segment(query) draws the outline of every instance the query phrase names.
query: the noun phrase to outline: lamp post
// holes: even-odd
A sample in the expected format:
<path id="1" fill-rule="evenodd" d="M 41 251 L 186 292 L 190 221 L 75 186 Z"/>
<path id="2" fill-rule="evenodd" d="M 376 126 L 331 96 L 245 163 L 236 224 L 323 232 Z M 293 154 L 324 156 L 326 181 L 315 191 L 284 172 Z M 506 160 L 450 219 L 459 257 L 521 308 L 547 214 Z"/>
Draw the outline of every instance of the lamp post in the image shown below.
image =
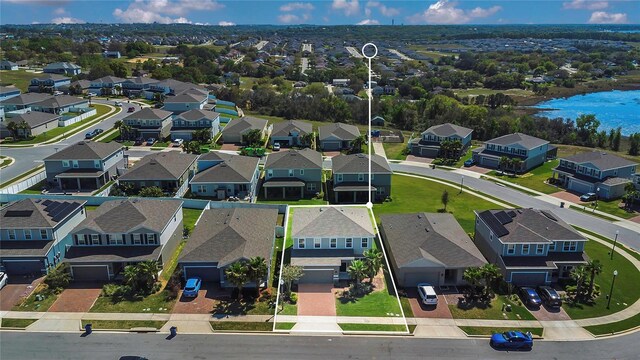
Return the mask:
<path id="1" fill-rule="evenodd" d="M 613 258 L 613 254 L 616 246 L 619 233 L 619 230 L 616 230 L 615 238 L 614 241 L 611 252 L 610 256 L 610 260 L 614 259 Z"/>
<path id="2" fill-rule="evenodd" d="M 613 278 L 612 282 L 608 299 L 607 308 L 608 310 L 610 307 L 611 300 L 613 288 L 615 283 L 615 280 L 618 274 L 618 271 L 616 270 L 614 270 L 613 274 Z"/>
<path id="3" fill-rule="evenodd" d="M 592 212 L 596 212 L 595 211 L 598 205 L 598 199 L 600 188 L 598 187 L 597 186 L 596 190 L 595 205 Z"/>
<path id="4" fill-rule="evenodd" d="M 460 192 L 458 193 L 462 193 L 463 189 L 464 175 L 462 175 L 461 177 L 460 188 Z"/>

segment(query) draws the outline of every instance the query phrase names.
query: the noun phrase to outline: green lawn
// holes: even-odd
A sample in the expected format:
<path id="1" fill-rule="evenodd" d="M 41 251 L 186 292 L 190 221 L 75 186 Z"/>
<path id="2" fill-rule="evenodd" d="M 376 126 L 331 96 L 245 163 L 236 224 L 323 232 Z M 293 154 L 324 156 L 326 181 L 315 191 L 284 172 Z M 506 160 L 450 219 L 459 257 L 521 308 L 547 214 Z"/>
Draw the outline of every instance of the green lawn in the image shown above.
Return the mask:
<path id="1" fill-rule="evenodd" d="M 85 209 L 87 212 L 96 210 L 99 207 L 95 205 L 85 205 Z"/>
<path id="2" fill-rule="evenodd" d="M 639 213 L 634 211 L 630 212 L 625 210 L 619 206 L 623 200 L 619 199 L 616 199 L 614 200 L 607 200 L 609 201 L 602 200 L 598 200 L 596 209 L 603 212 L 626 219 L 628 219 L 639 215 Z M 586 205 L 587 209 L 594 209 L 587 203 Z"/>
<path id="3" fill-rule="evenodd" d="M 119 302 L 113 303 L 110 297 L 106 297 L 100 296 L 90 310 L 90 312 L 99 313 L 170 313 L 175 303 L 176 299 L 170 300 L 167 299 L 167 294 L 164 290 L 154 294 L 150 295 L 139 301 L 126 300 Z"/>
<path id="4" fill-rule="evenodd" d="M 595 335 L 600 335 L 611 334 L 628 330 L 636 328 L 640 326 L 640 314 L 637 314 L 632 317 L 618 322 L 607 324 L 600 325 L 590 326 L 585 327 L 585 329 Z"/>
<path id="5" fill-rule="evenodd" d="M 512 330 L 517 330 L 523 332 L 530 332 L 534 335 L 541 337 L 543 333 L 543 328 L 539 327 L 525 328 L 515 328 L 499 327 L 485 327 L 463 326 L 459 326 L 460 329 L 464 331 L 468 335 L 484 335 L 489 336 L 495 333 L 501 333 Z"/>
<path id="6" fill-rule="evenodd" d="M 297 315 L 297 304 L 293 304 L 285 303 L 283 305 L 283 309 L 277 314 L 281 315 Z"/>
<path id="7" fill-rule="evenodd" d="M 563 189 L 550 185 L 546 184 L 543 182 L 552 176 L 552 169 L 558 166 L 559 160 L 555 160 L 547 161 L 542 165 L 524 174 L 518 175 L 515 177 L 510 173 L 503 174 L 499 171 L 490 171 L 487 175 L 496 177 L 502 180 L 506 181 L 538 191 L 547 194 L 555 193 Z"/>
<path id="8" fill-rule="evenodd" d="M 107 143 L 113 141 L 114 141 L 119 138 L 120 134 L 120 132 L 119 130 L 115 130 L 107 136 L 99 140 L 99 142 Z"/>
<path id="9" fill-rule="evenodd" d="M 260 332 L 268 331 L 272 331 L 273 327 L 273 323 L 269 322 L 255 322 L 233 321 L 210 321 L 212 327 L 214 331 L 262 331 Z"/>
<path id="10" fill-rule="evenodd" d="M 6 318 L 1 319 L 1 323 L 0 327 L 7 328 L 18 328 L 23 329 L 27 327 L 36 321 L 38 320 L 36 319 L 22 319 Z"/>
<path id="11" fill-rule="evenodd" d="M 42 193 L 42 189 L 46 184 L 46 180 L 44 180 L 32 186 L 31 187 L 20 192 L 20 194 L 38 194 L 38 195 Z"/>
<path id="12" fill-rule="evenodd" d="M 277 322 L 275 328 L 277 330 L 290 330 L 294 327 L 296 323 L 290 322 Z"/>
<path id="13" fill-rule="evenodd" d="M 159 329 L 165 325 L 166 321 L 140 320 L 90 320 L 82 319 L 82 328 L 88 323 L 92 325 L 92 329 L 119 329 L 128 330 L 134 328 L 152 328 Z"/>
<path id="14" fill-rule="evenodd" d="M 161 274 L 161 279 L 165 281 L 169 281 L 176 268 L 178 263 L 178 259 L 186 243 L 183 239 L 179 244 L 169 260 L 164 264 L 164 268 Z"/>
<path id="15" fill-rule="evenodd" d="M 610 261 L 610 253 L 611 247 L 603 245 L 595 241 L 588 241 L 585 246 L 585 251 L 590 259 L 599 259 L 603 266 L 603 272 L 596 276 L 595 283 L 600 286 L 601 294 L 596 300 L 594 304 L 589 305 L 581 304 L 573 305 L 568 302 L 563 302 L 563 307 L 572 319 L 579 319 L 603 316 L 620 311 L 637 301 L 640 297 L 640 289 L 637 285 L 637 282 L 640 277 L 640 273 L 631 262 L 616 252 Z M 618 275 L 616 279 L 611 299 L 610 309 L 607 309 L 607 301 L 606 297 L 609 293 L 612 283 L 614 270 L 618 270 Z"/>
<path id="16" fill-rule="evenodd" d="M 454 165 L 453 167 L 455 167 L 459 168 L 464 166 L 464 162 L 470 159 L 471 159 L 473 154 L 472 149 L 476 148 L 478 146 L 475 146 L 471 145 L 467 150 L 465 154 L 458 159 L 458 160 Z"/>
<path id="17" fill-rule="evenodd" d="M 340 328 L 344 331 L 355 331 L 357 332 L 364 331 L 393 332 L 406 332 L 408 328 L 404 325 L 388 324 L 379 324 L 357 323 L 339 323 Z"/>
<path id="18" fill-rule="evenodd" d="M 183 225 L 185 228 L 193 230 L 195 223 L 198 219 L 203 210 L 199 209 L 193 209 L 183 208 Z"/>
<path id="19" fill-rule="evenodd" d="M 407 143 L 392 143 L 384 142 L 383 145 L 388 160 L 406 160 L 407 155 L 402 153 L 407 147 Z"/>
<path id="20" fill-rule="evenodd" d="M 58 295 L 48 289 L 46 285 L 42 284 L 27 298 L 23 302 L 13 306 L 12 311 L 30 311 L 43 312 L 48 310 L 51 306 L 57 299 Z M 43 300 L 36 300 L 36 294 L 44 296 Z"/>
<path id="21" fill-rule="evenodd" d="M 589 235 L 605 241 L 609 243 L 609 244 L 613 244 L 614 240 L 588 230 L 577 226 L 573 225 L 574 228 L 579 231 Z M 622 248 L 635 258 L 640 261 L 640 253 L 639 253 L 618 242 L 616 246 L 618 248 Z"/>
<path id="22" fill-rule="evenodd" d="M 482 319 L 505 320 L 535 320 L 535 317 L 523 306 L 518 305 L 512 302 L 503 295 L 499 295 L 494 298 L 488 306 L 478 305 L 468 308 L 462 308 L 457 304 L 450 304 L 448 305 L 454 319 Z M 511 311 L 502 311 L 503 304 L 507 305 L 507 304 L 511 305 L 512 309 Z M 506 313 L 506 317 L 502 315 Z"/>
<path id="23" fill-rule="evenodd" d="M 152 145 L 151 150 L 162 149 L 166 148 L 171 145 L 171 141 L 158 141 Z"/>
<path id="24" fill-rule="evenodd" d="M 12 160 L 5 156 L 0 156 L 0 168 L 3 168 L 9 165 L 9 162 L 10 164 Z"/>
<path id="25" fill-rule="evenodd" d="M 390 294 L 386 289 L 381 291 L 375 291 L 354 300 L 345 302 L 340 298 L 336 298 L 336 310 L 337 316 L 362 316 L 383 317 L 400 315 L 401 313 L 396 296 L 392 294 Z"/>
<path id="26" fill-rule="evenodd" d="M 4 86 L 12 84 L 24 92 L 27 92 L 30 81 L 34 78 L 42 75 L 41 73 L 37 74 L 32 72 L 28 72 L 25 70 L 20 69 L 15 71 L 3 70 L 0 71 L 0 83 Z"/>
<path id="27" fill-rule="evenodd" d="M 446 185 L 434 182 L 429 180 L 396 174 L 395 173 L 392 177 L 392 201 L 374 204 L 374 212 L 378 223 L 380 214 L 427 212 L 437 212 L 444 207 L 441 202 L 441 196 L 444 190 L 447 190 L 449 194 L 449 202 L 447 206 L 447 211 L 453 214 L 464 230 L 468 233 L 474 232 L 475 220 L 474 210 L 479 211 L 490 209 L 497 209 L 501 207 L 468 193 L 459 193 L 459 189 Z"/>
<path id="28" fill-rule="evenodd" d="M 403 312 L 405 317 L 409 318 L 414 316 L 410 303 L 408 298 L 406 297 L 401 296 L 400 299 Z"/>

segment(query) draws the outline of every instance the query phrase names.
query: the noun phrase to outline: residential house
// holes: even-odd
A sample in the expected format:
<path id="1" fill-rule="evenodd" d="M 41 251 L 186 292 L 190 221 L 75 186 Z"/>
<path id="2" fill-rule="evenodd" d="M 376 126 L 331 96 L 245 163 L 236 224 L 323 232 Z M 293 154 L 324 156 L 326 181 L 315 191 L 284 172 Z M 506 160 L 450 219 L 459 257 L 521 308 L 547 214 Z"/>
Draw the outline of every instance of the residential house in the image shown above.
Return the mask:
<path id="1" fill-rule="evenodd" d="M 625 186 L 631 182 L 632 175 L 635 174 L 638 163 L 618 156 L 601 151 L 592 151 L 590 152 L 584 152 L 560 159 L 559 165 L 553 169 L 553 177 L 557 183 L 571 191 L 581 194 L 593 192 L 597 194 L 600 199 L 613 199 L 621 197 L 625 194 Z"/>
<path id="2" fill-rule="evenodd" d="M 81 67 L 75 64 L 68 62 L 57 62 L 46 65 L 43 69 L 43 73 L 47 73 L 65 75 L 70 76 L 79 75 L 81 72 Z"/>
<path id="3" fill-rule="evenodd" d="M 0 101 L 0 107 L 4 110 L 5 114 L 11 112 L 23 112 L 30 111 L 32 105 L 52 97 L 53 96 L 49 94 L 39 93 L 26 93 L 13 96 L 4 100 Z"/>
<path id="4" fill-rule="evenodd" d="M 118 59 L 121 58 L 121 53 L 118 51 L 104 51 L 102 55 L 106 58 Z"/>
<path id="5" fill-rule="evenodd" d="M 122 91 L 125 96 L 144 96 L 145 92 L 149 90 L 152 84 L 158 83 L 159 81 L 151 78 L 139 76 L 139 77 L 128 79 L 122 82 Z"/>
<path id="6" fill-rule="evenodd" d="M 278 215 L 277 209 L 248 208 L 221 208 L 204 210 L 194 230 L 186 244 L 178 260 L 179 265 L 182 269 L 185 279 L 197 276 L 206 282 L 216 282 L 223 288 L 236 286 L 226 280 L 225 269 L 235 262 L 248 260 L 255 257 L 265 258 L 268 269 L 267 274 L 263 280 L 265 284 L 274 269 L 271 268 L 276 226 Z M 256 286 L 254 282 L 249 282 L 245 286 L 249 287 Z"/>
<path id="7" fill-rule="evenodd" d="M 379 155 L 371 155 L 371 187 L 369 187 L 369 156 L 365 154 L 357 154 L 347 155 L 341 154 L 332 158 L 332 168 L 333 178 L 332 178 L 334 197 L 333 201 L 336 203 L 365 203 L 369 201 L 382 201 L 391 195 L 391 179 L 392 171 L 386 159 Z"/>
<path id="8" fill-rule="evenodd" d="M 371 121 L 371 125 L 374 126 L 384 127 L 385 125 L 385 119 L 381 116 L 377 115 L 379 116 L 375 116 Z"/>
<path id="9" fill-rule="evenodd" d="M 89 91 L 97 94 L 106 96 L 114 94 L 118 94 L 122 92 L 122 86 L 126 79 L 121 78 L 113 76 L 105 76 L 91 81 Z"/>
<path id="10" fill-rule="evenodd" d="M 433 158 L 441 157 L 441 145 L 443 141 L 460 141 L 462 145 L 460 153 L 464 153 L 471 144 L 472 134 L 473 130 L 471 129 L 449 123 L 444 123 L 446 124 L 435 125 L 422 132 L 420 137 L 418 137 L 409 142 L 410 149 L 412 154 L 418 156 L 423 156 Z"/>
<path id="11" fill-rule="evenodd" d="M 31 105 L 33 110 L 43 112 L 54 114 L 77 113 L 85 112 L 89 110 L 89 100 L 80 98 L 74 96 L 64 95 L 59 95 L 57 96 L 50 97 Z"/>
<path id="12" fill-rule="evenodd" d="M 169 137 L 172 124 L 172 112 L 160 109 L 148 108 L 143 108 L 143 109 L 127 116 L 122 120 L 124 124 L 128 125 L 135 130 L 136 137 L 162 139 Z"/>
<path id="13" fill-rule="evenodd" d="M 0 101 L 2 101 L 13 97 L 18 96 L 22 93 L 20 89 L 15 87 L 16 86 L 0 86 Z"/>
<path id="14" fill-rule="evenodd" d="M 273 129 L 270 138 L 271 145 L 277 143 L 282 146 L 291 147 L 296 146 L 301 147 L 311 145 L 305 141 L 305 136 L 313 133 L 312 124 L 307 122 L 296 120 L 287 120 L 289 121 L 280 122 L 273 125 Z"/>
<path id="15" fill-rule="evenodd" d="M 322 158 L 322 153 L 307 148 L 300 150 L 296 150 L 292 149 L 288 151 L 275 152 L 268 155 L 264 168 L 265 172 L 265 179 L 262 187 L 264 190 L 264 197 L 298 198 L 299 199 L 307 197 L 314 196 L 318 193 L 323 193 L 322 182 L 323 175 L 322 170 L 323 159 Z"/>
<path id="16" fill-rule="evenodd" d="M 482 148 L 473 149 L 473 159 L 475 163 L 481 166 L 495 169 L 500 168 L 500 159 L 504 157 L 521 160 L 521 165 L 520 169 L 514 169 L 507 167 L 504 169 L 514 170 L 520 172 L 526 172 L 544 163 L 547 158 L 549 141 L 541 139 L 521 133 L 513 133 L 489 140 L 485 142 Z"/>
<path id="17" fill-rule="evenodd" d="M 363 207 L 311 207 L 307 208 L 296 208 L 292 215 L 291 236 L 293 243 L 291 254 L 291 265 L 303 267 L 304 275 L 298 282 L 303 283 L 336 283 L 341 280 L 346 280 L 350 279 L 347 269 L 353 260 L 363 257 L 363 253 L 374 247 L 375 233 L 369 211 Z"/>
<path id="18" fill-rule="evenodd" d="M 467 268 L 481 266 L 488 263 L 473 242 L 456 220 L 452 214 L 446 213 L 423 213 L 408 214 L 385 214 L 380 217 L 380 232 L 397 284 L 406 288 L 414 287 L 419 283 L 429 283 L 435 286 L 452 286 L 464 285 L 463 274 Z"/>
<path id="19" fill-rule="evenodd" d="M 147 99 L 153 99 L 157 94 L 167 96 L 177 95 L 194 89 L 204 93 L 209 93 L 204 87 L 194 84 L 186 82 L 182 82 L 177 80 L 171 79 L 167 79 L 162 81 L 150 84 L 149 85 L 149 89 L 145 91 L 145 95 Z"/>
<path id="20" fill-rule="evenodd" d="M 194 131 L 205 129 L 210 133 L 212 139 L 214 139 L 220 131 L 220 114 L 212 111 L 194 109 L 182 113 L 174 117 L 172 121 L 171 134 L 171 139 L 182 139 L 187 141 L 191 140 Z"/>
<path id="21" fill-rule="evenodd" d="M 0 210 L 1 225 L 0 230 L 0 270 L 12 276 L 23 275 L 33 275 L 38 276 L 45 274 L 65 257 L 66 247 L 69 243 L 69 233 L 77 225 L 86 218 L 84 206 L 85 201 L 68 201 L 25 198 L 5 205 Z"/>
<path id="22" fill-rule="evenodd" d="M 253 130 L 259 130 L 261 133 L 261 139 L 264 138 L 267 128 L 267 120 L 258 118 L 245 116 L 245 117 L 234 119 L 222 130 L 222 140 L 226 143 L 233 143 L 244 144 L 245 142 L 244 136 L 249 132 Z"/>
<path id="23" fill-rule="evenodd" d="M 76 281 L 108 281 L 122 277 L 122 272 L 126 266 L 146 261 L 157 261 L 162 268 L 174 253 L 183 236 L 183 222 L 182 201 L 136 198 L 132 199 L 106 201 L 93 211 L 71 232 L 72 243 L 67 252 L 64 262 L 69 264 L 71 276 Z"/>
<path id="24" fill-rule="evenodd" d="M 197 196 L 222 200 L 232 197 L 236 197 L 244 199 L 253 199 L 256 193 L 257 184 L 260 176 L 259 164 L 260 158 L 237 155 L 233 155 L 219 152 L 210 152 L 200 156 L 197 162 L 198 173 L 190 181 L 191 193 Z"/>
<path id="25" fill-rule="evenodd" d="M 13 71 L 18 70 L 18 66 L 16 63 L 6 60 L 1 60 L 0 63 L 0 70 L 6 70 Z"/>
<path id="26" fill-rule="evenodd" d="M 208 101 L 208 93 L 204 93 L 196 90 L 173 96 L 167 96 L 163 103 L 164 104 L 163 109 L 175 113 L 180 113 L 191 110 L 202 110 Z"/>
<path id="27" fill-rule="evenodd" d="M 29 92 L 44 93 L 52 93 L 60 90 L 60 88 L 69 86 L 71 82 L 71 78 L 62 75 L 54 74 L 41 74 L 31 80 L 28 88 Z"/>
<path id="28" fill-rule="evenodd" d="M 189 181 L 195 173 L 197 155 L 173 151 L 163 152 L 153 153 L 145 156 L 131 167 L 122 175 L 118 179 L 119 184 L 123 185 L 127 184 L 138 190 L 147 187 L 156 186 L 172 196 L 180 189 L 184 186 L 184 191 L 181 191 L 181 196 L 186 191 Z"/>
<path id="29" fill-rule="evenodd" d="M 0 138 L 15 136 L 7 128 L 10 123 L 13 122 L 17 124 L 26 124 L 26 127 L 19 127 L 16 134 L 18 138 L 25 138 L 34 137 L 58 127 L 58 122 L 62 117 L 59 115 L 35 111 L 31 111 L 20 114 L 4 119 L 0 119 Z"/>
<path id="30" fill-rule="evenodd" d="M 115 142 L 106 143 L 89 141 L 82 141 L 66 147 L 45 158 L 44 162 L 48 184 L 64 190 L 95 190 L 100 188 L 118 175 L 118 168 L 123 169 L 126 165 L 123 146 Z"/>
<path id="31" fill-rule="evenodd" d="M 72 82 L 71 83 L 68 88 L 62 87 L 60 88 L 67 94 L 71 94 L 71 88 L 78 89 L 80 90 L 76 93 L 79 95 L 86 94 L 91 86 L 91 81 L 82 79 L 84 80 L 79 80 Z"/>
<path id="32" fill-rule="evenodd" d="M 576 266 L 586 263 L 587 258 L 583 251 L 587 239 L 578 233 L 569 225 L 547 210 L 527 209 L 508 209 L 506 210 L 488 210 L 476 213 L 475 234 L 474 242 L 486 259 L 500 268 L 506 282 L 516 285 L 547 285 L 570 277 L 571 270 Z"/>
<path id="33" fill-rule="evenodd" d="M 361 135 L 359 129 L 353 125 L 341 123 L 334 123 L 318 127 L 320 147 L 322 151 L 337 151 L 343 149 L 351 148 L 351 142 Z"/>

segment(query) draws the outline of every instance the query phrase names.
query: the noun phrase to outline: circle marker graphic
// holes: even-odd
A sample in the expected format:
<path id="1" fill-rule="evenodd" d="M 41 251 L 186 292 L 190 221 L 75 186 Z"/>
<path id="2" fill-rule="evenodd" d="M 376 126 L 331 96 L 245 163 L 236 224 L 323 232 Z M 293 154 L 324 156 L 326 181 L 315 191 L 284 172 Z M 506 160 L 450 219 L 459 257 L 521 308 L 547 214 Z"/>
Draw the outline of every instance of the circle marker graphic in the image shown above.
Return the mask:
<path id="1" fill-rule="evenodd" d="M 366 207 L 369 209 L 372 209 L 373 207 L 373 203 L 370 201 L 366 203 Z"/>
<path id="2" fill-rule="evenodd" d="M 372 59 L 377 55 L 378 51 L 377 47 L 375 44 L 371 43 L 366 43 L 362 48 L 362 53 L 364 57 L 370 60 Z M 367 55 L 367 52 L 364 50 L 369 46 L 373 48 L 374 52 L 373 55 Z"/>

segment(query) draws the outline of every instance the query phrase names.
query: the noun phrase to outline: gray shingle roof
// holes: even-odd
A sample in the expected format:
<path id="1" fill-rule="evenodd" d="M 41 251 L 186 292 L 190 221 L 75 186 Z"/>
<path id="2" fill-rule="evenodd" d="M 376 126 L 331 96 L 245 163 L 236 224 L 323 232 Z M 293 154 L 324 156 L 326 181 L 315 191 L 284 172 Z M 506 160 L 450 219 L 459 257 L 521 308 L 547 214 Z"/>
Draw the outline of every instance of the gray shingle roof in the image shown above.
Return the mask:
<path id="1" fill-rule="evenodd" d="M 101 233 L 128 233 L 142 227 L 149 230 L 161 233 L 167 224 L 172 221 L 174 215 L 182 205 L 182 201 L 178 200 L 167 200 L 134 198 L 132 199 L 107 201 L 102 204 L 95 210 L 87 214 L 87 218 L 76 227 L 73 231 L 75 233 L 86 229 L 95 231 Z"/>
<path id="2" fill-rule="evenodd" d="M 43 69 L 47 70 L 52 69 L 76 69 L 80 69 L 80 66 L 77 65 L 69 62 L 55 62 L 57 63 L 52 63 L 45 66 Z"/>
<path id="3" fill-rule="evenodd" d="M 228 124 L 222 131 L 223 134 L 243 134 L 248 131 L 257 129 L 262 131 L 264 129 L 268 122 L 267 120 L 258 118 L 245 116 L 245 117 L 235 119 L 231 120 Z"/>
<path id="4" fill-rule="evenodd" d="M 605 171 L 618 168 L 637 165 L 638 163 L 615 155 L 600 151 L 589 151 L 562 158 L 562 159 L 579 164 L 590 163 L 592 164 L 602 171 Z"/>
<path id="5" fill-rule="evenodd" d="M 545 144 L 549 144 L 549 141 L 541 139 L 528 135 L 520 133 L 512 133 L 496 138 L 486 141 L 489 143 L 500 145 L 507 146 L 515 144 L 519 144 L 527 149 L 532 149 Z"/>
<path id="6" fill-rule="evenodd" d="M 172 112 L 160 109 L 144 108 L 137 112 L 130 114 L 122 120 L 138 119 L 153 120 L 163 120 L 168 117 L 169 117 L 173 114 Z"/>
<path id="7" fill-rule="evenodd" d="M 13 85 L 9 85 L 11 86 L 0 86 L 0 93 L 5 94 L 3 93 L 13 92 L 17 92 L 15 91 L 21 92 L 21 90 Z"/>
<path id="8" fill-rule="evenodd" d="M 437 125 L 432 126 L 423 132 L 422 134 L 427 133 L 432 133 L 438 136 L 443 137 L 449 137 L 455 135 L 459 136 L 459 137 L 463 138 L 470 134 L 473 130 L 468 128 L 449 123 Z"/>
<path id="9" fill-rule="evenodd" d="M 93 83 L 111 83 L 115 84 L 124 82 L 126 79 L 121 78 L 113 76 L 105 76 L 98 79 L 92 80 Z"/>
<path id="10" fill-rule="evenodd" d="M 49 122 L 57 121 L 60 119 L 60 115 L 58 115 L 36 111 L 33 111 L 22 114 L 6 119 L 6 122 L 10 122 L 21 123 L 22 121 L 26 122 L 31 128 L 33 128 Z"/>
<path id="11" fill-rule="evenodd" d="M 347 155 L 341 154 L 332 158 L 332 169 L 333 173 L 368 173 L 369 169 L 369 164 L 368 155 L 364 154 L 355 154 Z M 374 154 L 371 158 L 371 169 L 372 173 L 390 174 L 392 171 L 386 159 L 380 155 Z"/>
<path id="12" fill-rule="evenodd" d="M 198 102 L 198 103 L 206 100 L 207 96 L 204 94 L 200 94 L 200 97 L 195 94 L 188 93 L 184 93 L 179 95 L 173 96 L 169 96 L 165 99 L 164 103 L 191 103 Z"/>
<path id="13" fill-rule="evenodd" d="M 289 136 L 292 131 L 295 131 L 302 135 L 313 133 L 312 124 L 303 121 L 295 120 L 289 120 L 283 122 L 277 123 L 273 125 L 273 130 L 271 136 Z"/>
<path id="14" fill-rule="evenodd" d="M 292 149 L 288 151 L 275 152 L 268 155 L 265 166 L 265 169 L 321 169 L 323 161 L 321 153 L 310 149 L 306 148 L 301 150 L 296 150 Z"/>
<path id="15" fill-rule="evenodd" d="M 49 200 L 46 204 L 44 200 L 29 198 L 10 203 L 0 209 L 0 224 L 3 229 L 48 228 L 54 228 L 62 219 L 55 218 L 56 213 L 54 212 L 56 207 L 67 204 L 72 204 L 67 206 L 76 208 L 84 205 L 87 201 L 71 201 Z"/>
<path id="16" fill-rule="evenodd" d="M 65 107 L 71 105 L 83 103 L 88 103 L 88 100 L 79 98 L 74 96 L 64 95 L 60 95 L 48 98 L 33 105 L 50 108 L 56 108 Z"/>
<path id="17" fill-rule="evenodd" d="M 153 260 L 158 260 L 161 254 L 162 246 L 116 246 L 111 245 L 107 246 L 72 246 L 65 255 L 64 262 L 71 263 L 102 262 L 110 261 L 115 262 L 139 262 Z"/>
<path id="18" fill-rule="evenodd" d="M 145 156 L 118 179 L 122 180 L 177 180 L 190 168 L 197 158 L 197 155 L 173 151 L 154 153 Z"/>
<path id="19" fill-rule="evenodd" d="M 36 103 L 45 100 L 45 99 L 53 97 L 52 95 L 43 93 L 23 93 L 23 94 L 0 101 L 0 105 L 28 105 Z"/>
<path id="20" fill-rule="evenodd" d="M 368 209 L 357 207 L 314 207 L 312 208 L 296 208 L 293 214 L 292 237 L 296 238 L 301 237 L 324 237 L 335 236 L 358 237 L 372 237 L 375 233 L 369 213 Z"/>
<path id="21" fill-rule="evenodd" d="M 218 267 L 222 267 L 242 259 L 249 259 L 253 257 L 260 256 L 270 262 L 278 213 L 277 209 L 245 208 L 234 208 L 230 209 L 210 209 L 204 211 L 195 229 L 188 240 L 178 262 L 218 262 Z"/>
<path id="22" fill-rule="evenodd" d="M 55 80 L 53 81 L 62 80 L 70 80 L 70 78 L 66 76 L 58 74 L 44 73 L 43 74 L 39 74 L 33 78 L 40 81 L 49 80 Z"/>
<path id="23" fill-rule="evenodd" d="M 259 162 L 259 158 L 236 155 L 230 155 L 227 159 L 220 154 L 216 156 L 223 160 L 223 162 L 200 172 L 195 175 L 191 181 L 191 183 L 213 183 L 246 182 L 251 182 L 255 173 L 256 168 Z M 213 158 L 201 158 L 201 160 L 207 160 Z"/>
<path id="24" fill-rule="evenodd" d="M 36 257 L 45 256 L 49 251 L 55 240 L 31 240 L 27 241 L 21 240 L 11 241 L 3 240 L 0 249 L 0 257 L 4 258 L 13 257 Z"/>
<path id="25" fill-rule="evenodd" d="M 105 143 L 90 141 L 82 141 L 69 146 L 45 158 L 44 160 L 97 160 L 104 159 L 114 153 L 123 149 L 121 144 L 114 142 Z"/>
<path id="26" fill-rule="evenodd" d="M 137 84 L 151 84 L 158 83 L 159 81 L 155 79 L 152 78 L 139 76 L 139 77 L 128 79 L 123 82 L 129 82 Z"/>
<path id="27" fill-rule="evenodd" d="M 460 267 L 481 266 L 487 262 L 469 237 L 451 214 L 429 213 L 419 213 L 415 214 L 389 214 L 381 216 L 381 234 L 397 267 L 412 267 L 440 265 L 446 267 Z"/>
<path id="28" fill-rule="evenodd" d="M 359 130 L 356 126 L 348 124 L 340 123 L 335 123 L 322 126 L 318 127 L 319 137 L 320 141 L 324 140 L 330 137 L 335 137 L 342 140 L 346 141 L 353 140 L 361 135 Z"/>
<path id="29" fill-rule="evenodd" d="M 194 109 L 182 113 L 177 116 L 178 119 L 182 119 L 188 121 L 197 121 L 205 118 L 210 120 L 214 120 L 221 115 L 216 112 L 198 109 Z"/>

